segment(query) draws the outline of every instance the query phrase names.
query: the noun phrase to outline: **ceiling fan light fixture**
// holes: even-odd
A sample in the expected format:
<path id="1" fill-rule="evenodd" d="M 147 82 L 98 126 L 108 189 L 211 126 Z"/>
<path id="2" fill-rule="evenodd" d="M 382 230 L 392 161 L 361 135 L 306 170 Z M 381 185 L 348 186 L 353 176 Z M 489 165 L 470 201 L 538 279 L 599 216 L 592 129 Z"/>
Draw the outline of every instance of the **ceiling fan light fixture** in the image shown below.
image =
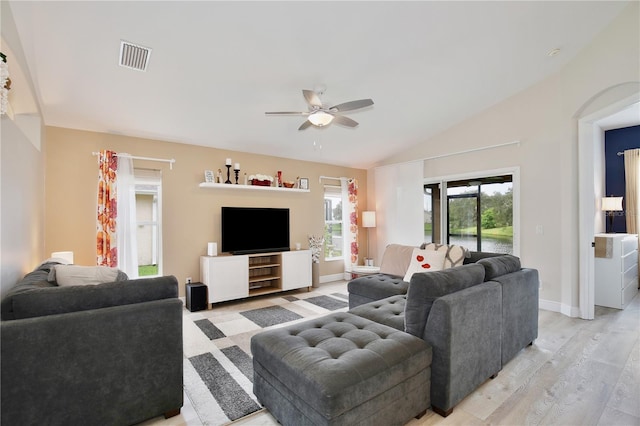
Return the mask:
<path id="1" fill-rule="evenodd" d="M 333 115 L 327 113 L 323 111 L 317 111 L 308 116 L 308 120 L 314 125 L 320 127 L 325 126 L 331 123 L 333 119 Z"/>

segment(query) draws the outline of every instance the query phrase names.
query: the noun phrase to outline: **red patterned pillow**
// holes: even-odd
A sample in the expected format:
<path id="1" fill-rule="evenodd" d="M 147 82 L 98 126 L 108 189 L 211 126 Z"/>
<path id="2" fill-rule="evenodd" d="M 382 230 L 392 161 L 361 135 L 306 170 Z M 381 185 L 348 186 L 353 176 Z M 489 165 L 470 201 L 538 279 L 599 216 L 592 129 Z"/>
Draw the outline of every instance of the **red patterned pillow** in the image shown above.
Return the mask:
<path id="1" fill-rule="evenodd" d="M 413 251 L 411 261 L 403 280 L 409 282 L 414 273 L 421 273 L 442 270 L 444 266 L 446 253 L 444 252 L 432 250 L 423 250 L 416 248 Z"/>

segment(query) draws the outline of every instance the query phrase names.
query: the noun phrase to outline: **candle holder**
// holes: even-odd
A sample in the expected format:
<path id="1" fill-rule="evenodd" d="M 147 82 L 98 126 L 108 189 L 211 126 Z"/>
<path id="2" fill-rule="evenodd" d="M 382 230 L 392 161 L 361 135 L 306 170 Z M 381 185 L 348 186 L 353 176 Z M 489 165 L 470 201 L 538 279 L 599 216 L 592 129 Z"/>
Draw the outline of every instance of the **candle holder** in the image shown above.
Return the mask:
<path id="1" fill-rule="evenodd" d="M 227 171 L 227 181 L 226 179 L 225 184 L 232 184 L 232 183 L 230 179 L 230 173 L 231 165 L 229 164 L 226 165 Z"/>
<path id="2" fill-rule="evenodd" d="M 235 182 L 236 180 L 235 184 L 237 185 L 238 184 L 239 174 L 240 169 L 235 169 L 234 167 L 235 177 Z"/>

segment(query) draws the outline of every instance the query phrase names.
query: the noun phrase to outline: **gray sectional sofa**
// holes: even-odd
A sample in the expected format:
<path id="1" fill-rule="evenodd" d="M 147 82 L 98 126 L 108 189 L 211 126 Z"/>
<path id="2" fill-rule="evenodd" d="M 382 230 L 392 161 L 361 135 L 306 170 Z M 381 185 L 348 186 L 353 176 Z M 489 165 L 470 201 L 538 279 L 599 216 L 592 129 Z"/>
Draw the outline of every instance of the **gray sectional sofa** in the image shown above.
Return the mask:
<path id="1" fill-rule="evenodd" d="M 448 416 L 456 405 L 488 379 L 495 377 L 506 363 L 538 337 L 538 273 L 535 269 L 522 268 L 518 257 L 490 253 L 472 253 L 449 246 L 436 246 L 434 250 L 446 250 L 444 269 L 436 271 L 435 254 L 413 252 L 414 247 L 391 245 L 386 249 L 381 268 L 382 273 L 357 278 L 348 284 L 350 310 L 345 313 L 335 313 L 313 320 L 262 332 L 251 338 L 254 369 L 254 394 L 282 425 L 403 425 L 414 417 L 420 417 L 429 406 L 443 417 Z M 419 267 L 434 270 L 426 273 L 413 273 L 409 259 L 419 259 Z"/>
<path id="2" fill-rule="evenodd" d="M 178 296 L 178 283 L 174 276 L 110 282 L 96 285 L 61 286 L 47 280 L 57 262 L 47 262 L 39 266 L 11 289 L 1 302 L 2 320 L 0 324 L 1 420 L 2 425 L 107 425 L 130 425 L 163 414 L 168 417 L 179 413 L 183 403 L 182 303 Z"/>
<path id="3" fill-rule="evenodd" d="M 359 278 L 348 283 L 351 313 L 414 335 L 430 343 L 433 352 L 431 386 L 431 402 L 433 410 L 444 417 L 450 414 L 455 405 L 488 379 L 495 376 L 518 352 L 536 339 L 538 330 L 538 274 L 535 269 L 521 268 L 519 257 L 486 253 L 474 253 L 464 265 L 438 271 L 414 274 L 409 283 L 403 282 L 402 277 L 385 274 L 378 274 Z M 397 294 L 406 283 L 406 294 Z M 358 303 L 370 299 L 378 299 L 367 303 Z"/>

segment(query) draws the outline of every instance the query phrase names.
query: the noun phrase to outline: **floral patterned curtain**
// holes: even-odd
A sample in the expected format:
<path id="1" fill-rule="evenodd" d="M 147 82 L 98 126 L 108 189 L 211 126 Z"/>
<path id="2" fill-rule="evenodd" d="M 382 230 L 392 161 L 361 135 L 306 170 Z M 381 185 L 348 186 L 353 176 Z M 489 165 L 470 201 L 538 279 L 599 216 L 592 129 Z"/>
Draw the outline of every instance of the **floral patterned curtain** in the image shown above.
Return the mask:
<path id="1" fill-rule="evenodd" d="M 99 154 L 98 164 L 99 163 L 97 210 L 97 233 L 96 237 L 97 249 L 97 265 L 114 267 L 117 266 L 116 229 L 117 205 L 117 193 L 116 189 L 117 173 L 117 157 L 115 152 L 106 150 L 102 150 Z"/>
<path id="2" fill-rule="evenodd" d="M 341 183 L 343 196 L 343 206 L 344 217 L 343 222 L 345 231 L 343 233 L 344 242 L 343 249 L 345 260 L 345 270 L 350 270 L 351 264 L 358 264 L 359 247 L 358 244 L 358 186 L 357 179 L 341 179 Z M 346 256 L 350 254 L 350 258 Z"/>

